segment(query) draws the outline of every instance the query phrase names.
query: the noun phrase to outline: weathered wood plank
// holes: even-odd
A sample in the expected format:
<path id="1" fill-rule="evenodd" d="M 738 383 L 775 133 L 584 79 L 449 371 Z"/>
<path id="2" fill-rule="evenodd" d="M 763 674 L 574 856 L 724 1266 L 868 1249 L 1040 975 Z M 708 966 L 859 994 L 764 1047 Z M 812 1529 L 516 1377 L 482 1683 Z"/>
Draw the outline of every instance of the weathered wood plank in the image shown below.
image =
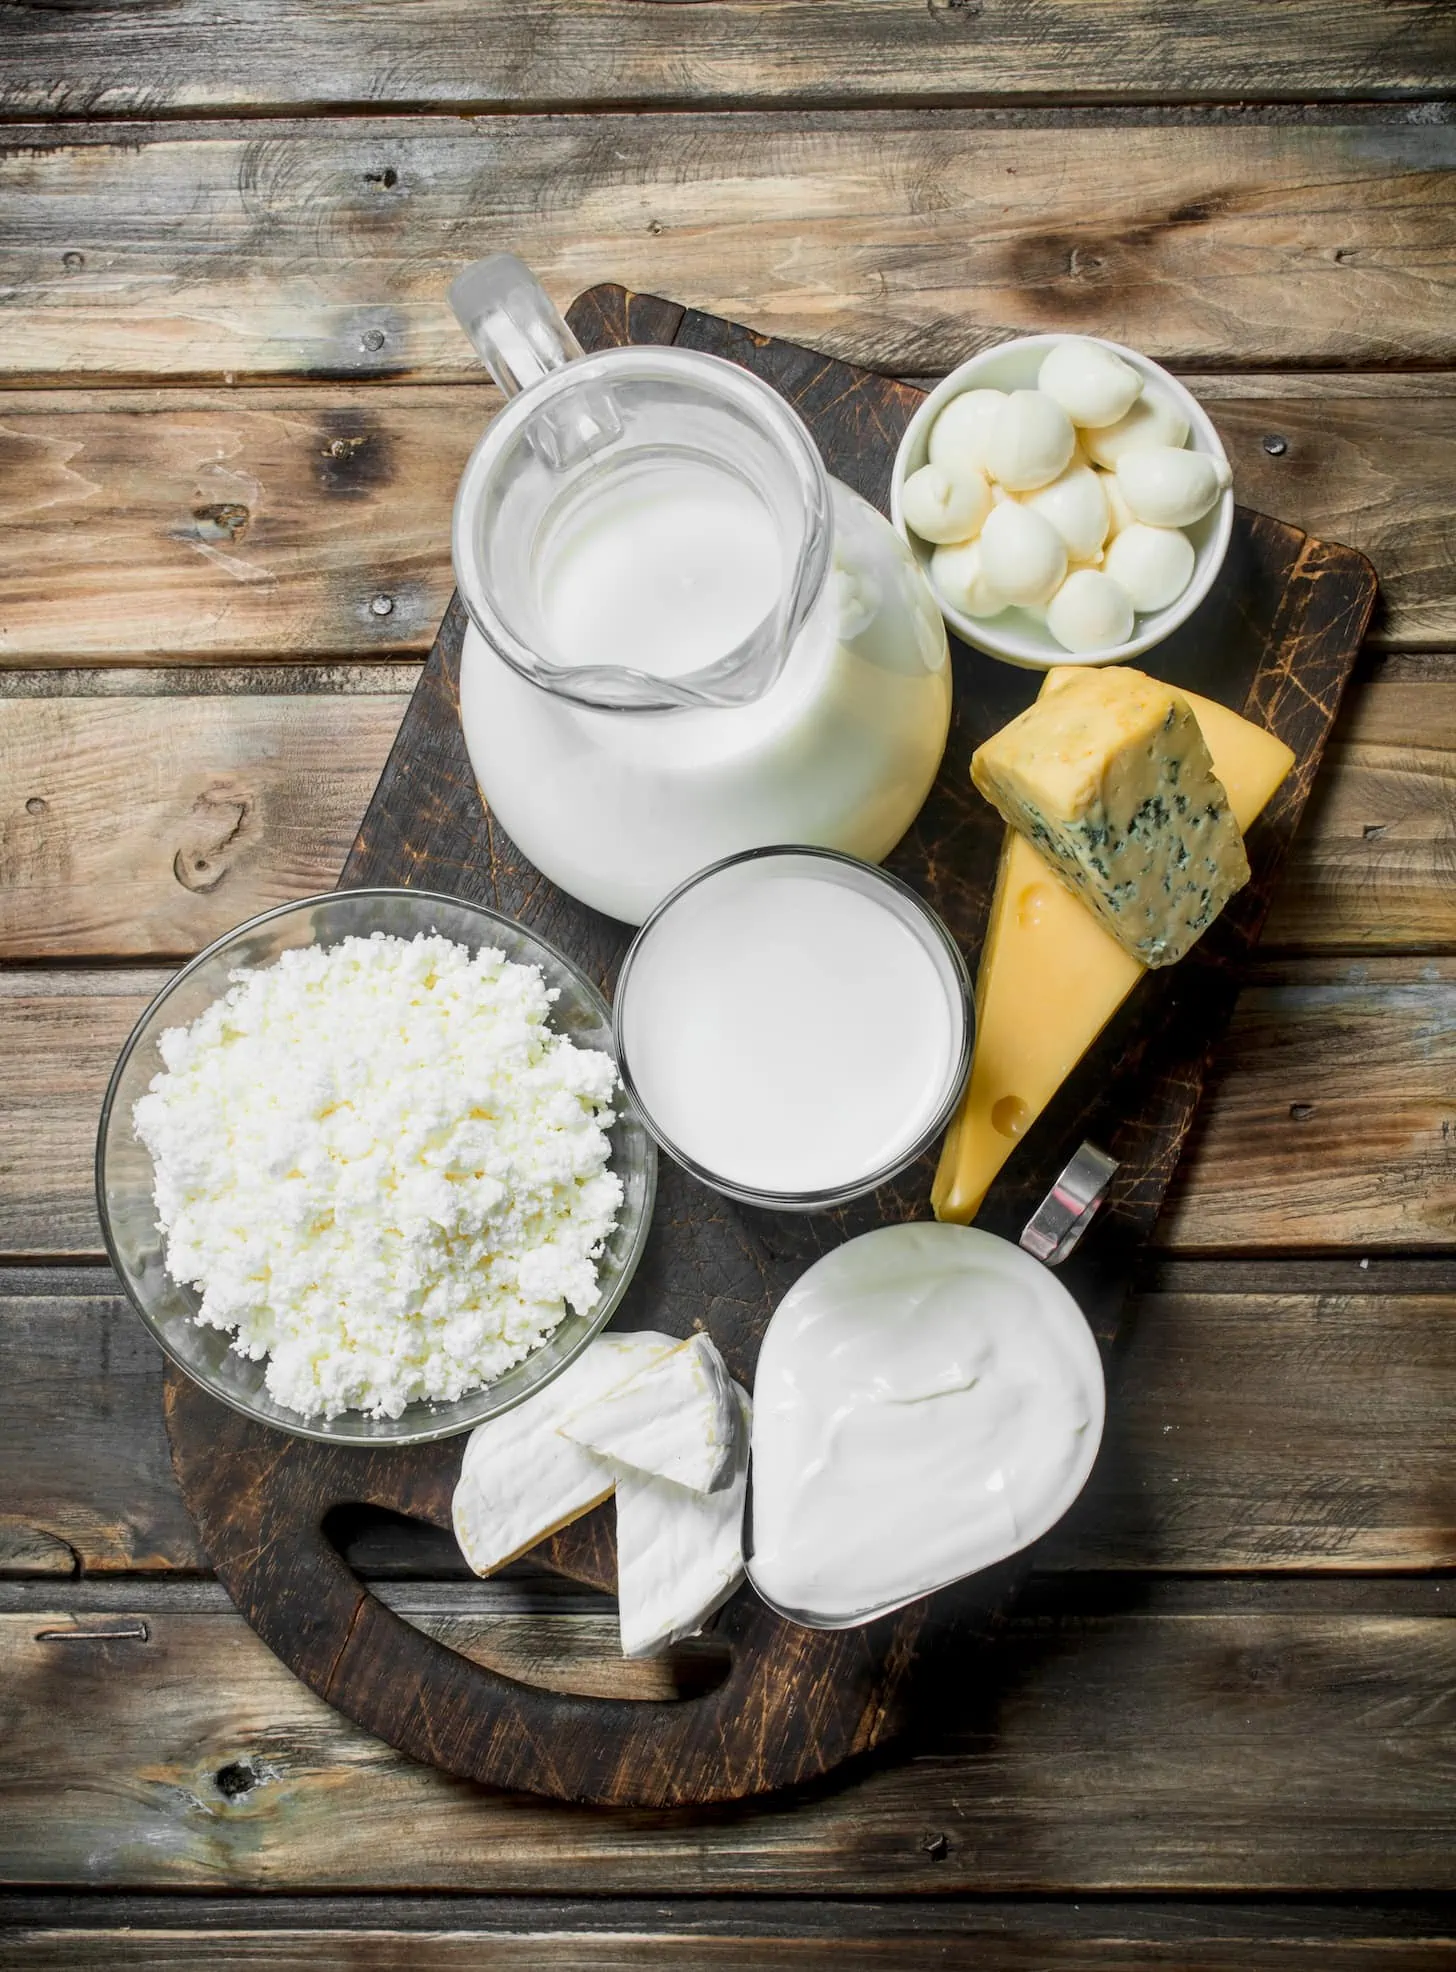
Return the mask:
<path id="1" fill-rule="evenodd" d="M 1456 1238 L 1456 963 L 1322 963 L 1264 974 L 1243 991 L 1155 1238 L 1164 1247 L 1221 1252 L 1233 1247 L 1448 1247 Z"/>
<path id="2" fill-rule="evenodd" d="M 959 111 L 766 116 L 497 118 L 179 126 L 12 126 L 0 133 L 1 373 L 8 378 L 476 377 L 475 356 L 445 308 L 445 286 L 460 263 L 494 245 L 517 248 L 563 302 L 600 280 L 655 292 L 886 371 L 938 370 L 1013 331 L 1057 327 L 1101 331 L 1182 365 L 1446 364 L 1456 353 L 1448 273 L 1456 243 L 1456 129 L 1439 120 L 1305 124 L 1235 119 L 1022 125 Z"/>
<path id="3" fill-rule="evenodd" d="M 1088 1492 L 1038 1560 L 1046 1568 L 1080 1570 L 1419 1570 L 1456 1564 L 1456 1475 L 1449 1453 L 1449 1419 L 1456 1382 L 1456 1331 L 1449 1293 L 1277 1292 L 1278 1272 L 1261 1292 L 1148 1292 L 1132 1303 L 1113 1364 L 1107 1440 Z M 0 1570 L 32 1575 L 202 1569 L 207 1565 L 171 1475 L 161 1413 L 162 1361 L 107 1272 L 96 1268 L 57 1283 L 0 1281 L 0 1352 L 10 1371 L 0 1448 Z M 348 1549 L 357 1564 L 435 1570 L 452 1561 L 448 1537 L 419 1544 L 362 1530 Z"/>
<path id="4" fill-rule="evenodd" d="M 1456 1948 L 1450 1915 L 1433 1900 L 1412 1905 L 1160 1902 L 1022 1903 L 937 1899 L 930 1905 L 737 1898 L 733 1902 L 613 1900 L 610 1904 L 454 1897 L 450 1899 L 190 1899 L 185 1910 L 156 1898 L 89 1897 L 83 1902 L 43 1895 L 0 1902 L 0 1949 L 11 1972 L 172 1972 L 172 1968 L 269 1968 L 274 1972 L 416 1972 L 424 1956 L 433 1972 L 819 1972 L 930 1972 L 930 1967 L 1002 1972 L 1282 1972 L 1283 1967 L 1343 1972 L 1394 1972 L 1449 1964 Z"/>
<path id="5" fill-rule="evenodd" d="M 245 655 L 251 660 L 427 651 L 451 593 L 449 522 L 456 482 L 472 444 L 500 400 L 486 383 L 448 386 L 262 387 L 244 391 L 13 391 L 0 403 L 0 662 L 136 661 Z M 1242 501 L 1372 557 L 1383 587 L 1376 642 L 1410 649 L 1456 644 L 1448 490 L 1456 474 L 1456 377 L 1346 377 L 1282 375 L 1188 377 L 1209 404 L 1230 449 Z"/>
<path id="6" fill-rule="evenodd" d="M 886 102 L 1301 100 L 1437 95 L 1456 87 L 1456 38 L 1442 0 L 1373 6 L 1369 0 L 1287 0 L 1273 16 L 1255 0 L 1225 0 L 1214 17 L 1194 7 L 1163 15 L 1131 0 L 1042 0 L 1033 13 L 1002 0 L 970 7 L 944 0 L 729 0 L 708 17 L 617 0 L 585 9 L 566 0 L 539 0 L 527 15 L 504 0 L 435 0 L 352 9 L 340 1 L 252 0 L 246 33 L 234 32 L 212 0 L 175 0 L 162 20 L 144 6 L 113 8 L 77 19 L 13 4 L 1 10 L 0 108 L 13 115 L 144 115 L 189 109 L 207 113 L 314 107 L 452 109 Z"/>
<path id="7" fill-rule="evenodd" d="M 1170 1249 L 1225 1252 L 1240 1248 L 1456 1248 L 1456 1135 L 1451 1108 L 1456 1082 L 1456 961 L 1411 958 L 1348 963 L 1322 959 L 1260 969 L 1244 992 L 1193 1142 L 1158 1230 L 1159 1243 Z M 100 1255 L 91 1163 L 99 1105 L 115 1055 L 165 972 L 0 972 L 0 1255 Z"/>
<path id="8" fill-rule="evenodd" d="M 335 885 L 408 698 L 391 676 L 374 692 L 366 673 L 348 692 L 274 694 L 256 673 L 238 677 L 238 694 L 0 697 L 0 956 L 6 959 L 185 957 L 259 909 Z M 1456 947 L 1456 678 L 1419 683 L 1405 678 L 1353 686 L 1278 894 L 1265 942 L 1308 950 L 1437 951 Z"/>
<path id="9" fill-rule="evenodd" d="M 9 1883 L 184 1889 L 465 1889 L 503 1893 L 809 1891 L 820 1895 L 1046 1891 L 1445 1891 L 1456 1887 L 1451 1788 L 1456 1626 L 1437 1616 L 1160 1615 L 1154 1607 L 1014 1622 L 957 1702 L 928 1722 L 925 1751 L 794 1803 L 744 1806 L 725 1816 L 574 1811 L 492 1794 L 413 1764 L 359 1732 L 293 1680 L 235 1614 L 147 1615 L 111 1641 L 45 1635 L 80 1627 L 60 1605 L 0 1618 L 9 1718 L 0 1800 L 0 1878 Z"/>
<path id="10" fill-rule="evenodd" d="M 129 660 L 235 654 L 258 660 L 428 650 L 451 594 L 450 516 L 455 486 L 471 447 L 500 401 L 492 385 L 434 388 L 10 394 L 0 405 L 0 660 Z"/>
<path id="11" fill-rule="evenodd" d="M 407 693 L 344 695 L 0 700 L 0 954 L 8 958 L 111 954 L 122 957 L 186 957 L 259 909 L 334 886 L 399 725 Z"/>

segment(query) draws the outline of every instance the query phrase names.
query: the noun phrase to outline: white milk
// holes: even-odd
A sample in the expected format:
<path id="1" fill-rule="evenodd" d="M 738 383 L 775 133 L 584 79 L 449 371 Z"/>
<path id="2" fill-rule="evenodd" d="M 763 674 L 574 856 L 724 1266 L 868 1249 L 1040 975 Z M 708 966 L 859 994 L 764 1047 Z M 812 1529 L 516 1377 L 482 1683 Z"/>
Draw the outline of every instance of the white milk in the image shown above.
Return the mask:
<path id="1" fill-rule="evenodd" d="M 750 1578 L 773 1606 L 833 1625 L 884 1611 L 1003 1559 L 1041 1536 L 1072 1504 L 1092 1468 L 1103 1427 L 1104 1389 L 1098 1348 L 1079 1309 L 1052 1273 L 1008 1242 L 972 1228 L 921 1222 L 884 1228 L 843 1244 L 808 1270 L 785 1296 L 767 1330 L 755 1374 Z"/>
<path id="2" fill-rule="evenodd" d="M 540 601 L 555 660 L 568 665 L 603 664 L 634 668 L 662 677 L 682 676 L 723 658 L 774 612 L 779 602 L 785 575 L 779 539 L 767 508 L 736 475 L 679 457 L 617 475 L 606 494 L 577 500 L 549 536 L 538 575 Z"/>
<path id="3" fill-rule="evenodd" d="M 945 954 L 932 947 L 930 928 L 904 918 L 870 888 L 867 873 L 822 859 L 789 855 L 734 864 L 685 892 L 642 937 L 619 992 L 622 1053 L 642 1106 L 666 1139 L 692 1163 L 731 1186 L 780 1194 L 834 1191 L 892 1166 L 927 1132 L 947 1097 L 962 1050 L 965 1016 Z"/>

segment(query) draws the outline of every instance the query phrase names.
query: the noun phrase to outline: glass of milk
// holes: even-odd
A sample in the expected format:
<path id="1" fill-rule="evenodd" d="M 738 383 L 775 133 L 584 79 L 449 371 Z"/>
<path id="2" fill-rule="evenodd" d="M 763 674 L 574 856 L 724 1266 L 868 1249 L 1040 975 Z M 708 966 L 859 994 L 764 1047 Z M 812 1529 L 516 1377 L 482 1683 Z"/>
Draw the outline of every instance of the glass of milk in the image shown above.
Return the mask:
<path id="1" fill-rule="evenodd" d="M 669 896 L 640 930 L 623 963 L 614 1002 L 614 1038 L 620 1073 L 649 1131 L 666 1151 L 700 1179 L 737 1200 L 778 1209 L 813 1210 L 841 1204 L 886 1182 L 928 1148 L 947 1123 L 961 1092 L 970 1060 L 974 1015 L 969 978 L 958 948 L 935 913 L 901 881 L 856 859 L 813 848 L 783 847 L 748 852 L 705 869 Z"/>

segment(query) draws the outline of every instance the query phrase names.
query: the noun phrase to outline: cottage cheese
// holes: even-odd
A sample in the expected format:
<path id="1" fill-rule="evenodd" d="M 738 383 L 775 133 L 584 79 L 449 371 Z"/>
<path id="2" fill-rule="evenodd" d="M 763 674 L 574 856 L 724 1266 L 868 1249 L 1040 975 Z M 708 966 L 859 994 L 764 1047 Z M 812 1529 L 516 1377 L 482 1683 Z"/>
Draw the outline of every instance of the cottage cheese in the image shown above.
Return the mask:
<path id="1" fill-rule="evenodd" d="M 232 987 L 188 1027 L 166 1030 L 159 1045 L 165 1067 L 134 1108 L 135 1129 L 154 1159 L 157 1206 L 169 1273 L 201 1292 L 198 1321 L 234 1333 L 233 1348 L 253 1360 L 267 1357 L 266 1384 L 275 1400 L 304 1415 L 332 1417 L 349 1408 L 395 1418 L 414 1401 L 450 1401 L 493 1380 L 543 1342 L 571 1310 L 588 1314 L 599 1298 L 596 1264 L 623 1200 L 622 1182 L 607 1167 L 616 1069 L 608 1055 L 578 1047 L 546 1025 L 553 998 L 536 968 L 434 937 L 375 937 L 288 951 L 270 968 L 236 973 Z"/>

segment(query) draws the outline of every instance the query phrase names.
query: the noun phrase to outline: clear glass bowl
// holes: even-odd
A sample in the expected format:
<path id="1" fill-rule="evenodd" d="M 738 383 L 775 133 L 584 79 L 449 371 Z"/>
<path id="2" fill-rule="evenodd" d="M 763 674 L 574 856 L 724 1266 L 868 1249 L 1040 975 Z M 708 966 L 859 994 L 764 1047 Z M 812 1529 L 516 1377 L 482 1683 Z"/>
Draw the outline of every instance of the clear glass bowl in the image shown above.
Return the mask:
<path id="1" fill-rule="evenodd" d="M 330 893 L 262 913 L 213 944 L 176 975 L 146 1010 L 124 1047 L 107 1090 L 98 1134 L 96 1176 L 99 1215 L 108 1253 L 131 1302 L 168 1357 L 214 1396 L 244 1414 L 294 1434 L 331 1443 L 361 1445 L 424 1443 L 459 1433 L 513 1407 L 552 1380 L 608 1322 L 626 1293 L 646 1242 L 656 1193 L 656 1148 L 630 1101 L 620 1096 L 612 1132 L 612 1166 L 625 1185 L 624 1205 L 599 1267 L 602 1297 L 590 1317 L 569 1313 L 546 1343 L 492 1383 L 449 1404 L 414 1404 L 395 1419 L 374 1419 L 354 1410 L 331 1420 L 306 1418 L 274 1401 L 264 1385 L 265 1364 L 233 1352 L 228 1333 L 195 1322 L 201 1296 L 166 1273 L 154 1202 L 152 1160 L 131 1127 L 133 1106 L 162 1066 L 158 1043 L 164 1029 L 188 1024 L 227 989 L 235 969 L 265 967 L 291 947 L 336 945 L 348 936 L 440 934 L 472 950 L 497 946 L 511 960 L 538 966 L 549 986 L 559 989 L 551 1026 L 580 1045 L 613 1053 L 611 1014 L 599 991 L 572 963 L 519 925 L 477 904 L 421 891 L 379 887 Z"/>

